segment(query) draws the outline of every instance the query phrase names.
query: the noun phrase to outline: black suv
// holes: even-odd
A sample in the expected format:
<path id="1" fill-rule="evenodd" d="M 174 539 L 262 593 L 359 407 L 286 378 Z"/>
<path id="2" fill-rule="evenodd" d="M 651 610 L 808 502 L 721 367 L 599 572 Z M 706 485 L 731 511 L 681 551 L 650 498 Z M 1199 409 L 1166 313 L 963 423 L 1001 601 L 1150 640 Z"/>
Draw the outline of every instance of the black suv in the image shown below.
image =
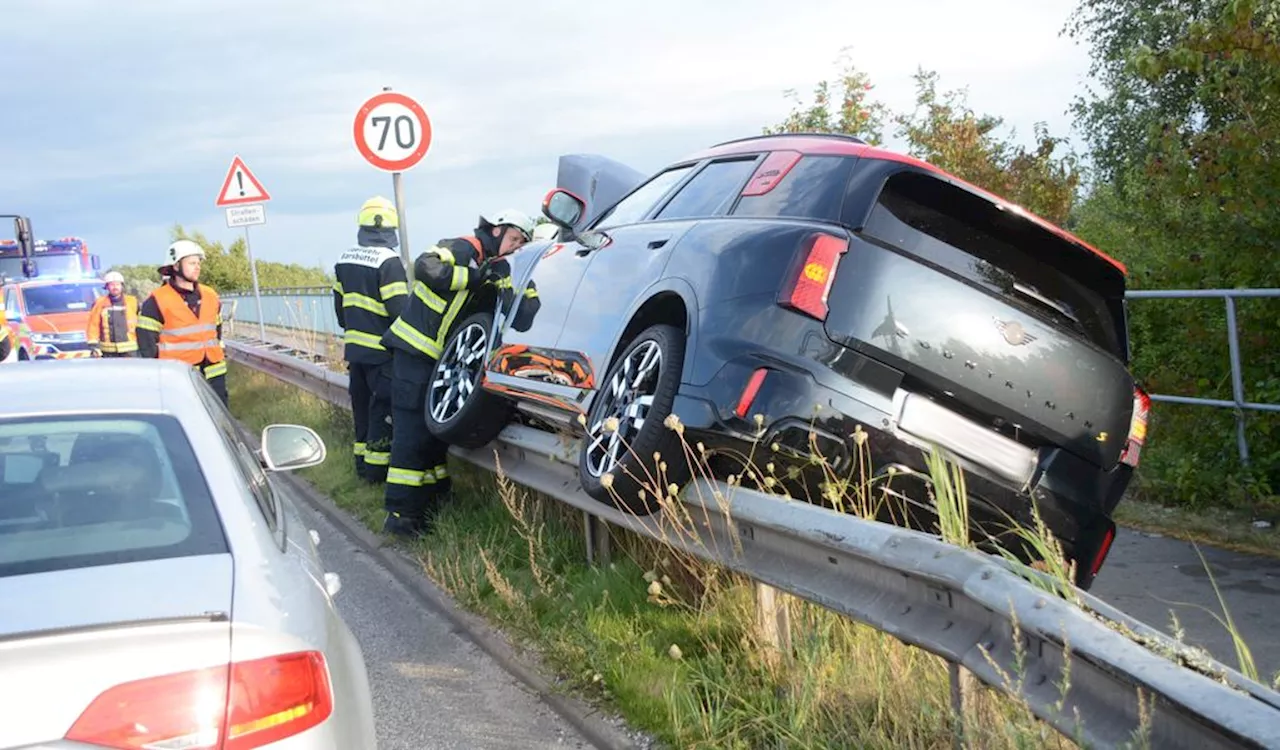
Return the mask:
<path id="1" fill-rule="evenodd" d="M 643 514 L 657 509 L 635 477 L 655 476 L 654 452 L 666 462 L 666 482 L 681 484 L 691 476 L 669 416 L 677 416 L 689 445 L 703 444 L 717 472 L 741 473 L 741 455 L 797 469 L 790 483 L 812 480 L 815 450 L 835 474 L 846 475 L 867 450 L 890 518 L 920 528 L 934 523 L 925 453 L 935 444 L 964 466 L 975 538 L 1007 537 L 1010 522 L 1030 527 L 1032 501 L 1077 568 L 1077 585 L 1088 589 L 1108 553 L 1116 529 L 1110 517 L 1135 469 L 1145 437 L 1149 400 L 1128 371 L 1124 266 L 1065 231 L 926 163 L 845 136 L 780 134 L 727 142 L 680 160 L 597 212 L 564 184 L 548 193 L 542 211 L 563 229 L 556 242 L 533 242 L 508 258 L 512 284 L 498 298 L 482 294 L 458 314 L 428 392 L 426 421 L 433 434 L 467 448 L 483 446 L 514 418 L 581 435 L 579 474 L 586 493 Z"/>

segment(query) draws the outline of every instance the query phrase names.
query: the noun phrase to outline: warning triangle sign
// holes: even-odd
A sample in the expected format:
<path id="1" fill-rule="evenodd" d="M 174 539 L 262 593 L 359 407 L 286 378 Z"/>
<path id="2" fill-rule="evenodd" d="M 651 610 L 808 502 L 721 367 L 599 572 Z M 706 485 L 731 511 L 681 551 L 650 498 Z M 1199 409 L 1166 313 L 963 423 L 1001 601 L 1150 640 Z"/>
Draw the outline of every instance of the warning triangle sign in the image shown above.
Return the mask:
<path id="1" fill-rule="evenodd" d="M 266 202 L 271 199 L 267 191 L 249 169 L 239 155 L 235 155 L 227 173 L 215 204 L 220 207 L 235 205 Z"/>

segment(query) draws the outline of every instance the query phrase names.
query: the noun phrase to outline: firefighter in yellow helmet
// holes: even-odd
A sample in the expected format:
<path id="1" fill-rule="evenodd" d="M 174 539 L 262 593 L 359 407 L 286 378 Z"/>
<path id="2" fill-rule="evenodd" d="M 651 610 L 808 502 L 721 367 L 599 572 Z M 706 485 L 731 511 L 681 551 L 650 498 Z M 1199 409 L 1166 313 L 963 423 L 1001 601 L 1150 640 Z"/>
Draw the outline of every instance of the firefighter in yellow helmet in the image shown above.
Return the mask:
<path id="1" fill-rule="evenodd" d="M 393 203 L 378 195 L 365 201 L 358 214 L 357 244 L 341 254 L 335 265 L 334 301 L 337 323 L 344 331 L 344 355 L 349 371 L 349 388 L 355 432 L 353 450 L 357 476 L 377 484 L 385 481 L 390 459 L 391 433 L 391 352 L 380 342 L 383 335 L 400 314 L 408 293 L 406 271 L 398 252 L 398 215 Z"/>

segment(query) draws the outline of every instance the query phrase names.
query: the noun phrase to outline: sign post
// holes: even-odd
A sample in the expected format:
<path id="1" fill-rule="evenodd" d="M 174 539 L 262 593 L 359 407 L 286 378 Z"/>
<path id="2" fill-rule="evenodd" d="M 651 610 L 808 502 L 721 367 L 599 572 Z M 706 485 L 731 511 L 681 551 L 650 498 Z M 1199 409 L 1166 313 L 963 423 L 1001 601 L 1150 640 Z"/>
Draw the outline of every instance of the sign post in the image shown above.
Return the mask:
<path id="1" fill-rule="evenodd" d="M 266 224 L 264 203 L 270 200 L 270 195 L 237 153 L 230 166 L 214 205 L 225 208 L 227 225 L 231 228 L 242 226 L 245 232 L 246 249 L 250 265 L 253 288 L 257 310 L 261 342 L 266 342 L 265 329 L 256 263 L 251 249 L 248 226 L 255 224 Z"/>
<path id="2" fill-rule="evenodd" d="M 357 150 L 373 167 L 392 174 L 394 196 L 399 222 L 400 251 L 410 285 L 414 284 L 413 267 L 408 236 L 402 186 L 402 173 L 417 165 L 427 153 L 432 139 L 431 123 L 423 107 L 411 97 L 383 87 L 382 92 L 367 99 L 357 111 L 353 124 L 353 137 Z"/>

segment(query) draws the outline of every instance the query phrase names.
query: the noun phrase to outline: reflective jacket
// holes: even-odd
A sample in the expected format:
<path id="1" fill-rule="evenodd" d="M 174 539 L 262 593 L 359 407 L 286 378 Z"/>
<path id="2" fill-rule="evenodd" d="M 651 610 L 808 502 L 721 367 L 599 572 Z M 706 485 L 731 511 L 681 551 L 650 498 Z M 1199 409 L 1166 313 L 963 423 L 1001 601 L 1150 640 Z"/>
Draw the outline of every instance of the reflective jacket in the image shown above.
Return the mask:
<path id="1" fill-rule="evenodd" d="M 114 303 L 109 295 L 104 295 L 98 298 L 89 312 L 86 330 L 86 342 L 106 353 L 125 353 L 137 351 L 138 347 L 136 332 L 139 309 L 137 297 L 124 293 L 120 303 Z"/>
<path id="2" fill-rule="evenodd" d="M 222 324 L 219 297 L 213 289 L 205 285 L 198 284 L 190 291 L 178 289 L 172 281 L 156 288 L 141 306 L 137 329 L 140 356 L 152 358 L 175 359 L 202 368 L 207 379 L 226 373 L 227 369 L 222 346 Z"/>
<path id="3" fill-rule="evenodd" d="M 479 285 L 481 275 L 478 266 L 486 255 L 480 240 L 473 236 L 442 240 L 419 256 L 415 262 L 413 292 L 403 310 L 382 338 L 383 344 L 423 358 L 434 360 L 439 358 L 450 329 L 473 289 Z"/>
<path id="4" fill-rule="evenodd" d="M 356 246 L 344 252 L 335 265 L 335 282 L 333 286 L 335 313 L 339 326 L 344 329 L 344 357 L 346 361 L 370 364 L 379 364 L 391 358 L 381 339 L 393 322 L 401 315 L 408 292 L 406 271 L 398 253 L 386 247 Z"/>

